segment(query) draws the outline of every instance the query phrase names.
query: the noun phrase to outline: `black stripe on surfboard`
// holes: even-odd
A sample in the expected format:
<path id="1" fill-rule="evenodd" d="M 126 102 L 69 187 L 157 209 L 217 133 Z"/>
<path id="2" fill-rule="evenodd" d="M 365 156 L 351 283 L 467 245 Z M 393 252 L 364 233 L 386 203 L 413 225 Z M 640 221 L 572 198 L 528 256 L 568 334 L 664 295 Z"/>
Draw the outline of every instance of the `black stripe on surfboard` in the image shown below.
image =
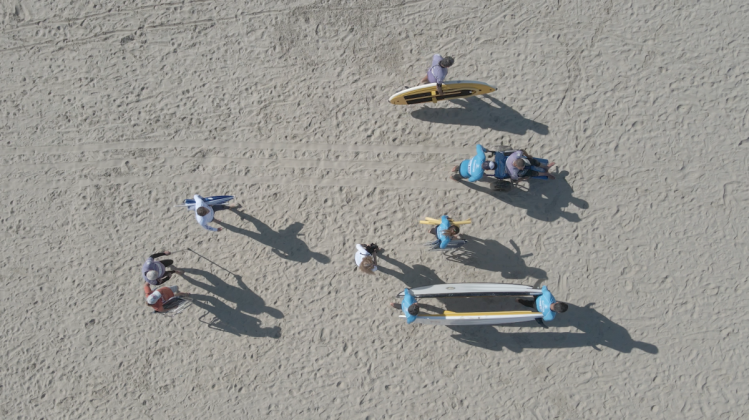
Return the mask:
<path id="1" fill-rule="evenodd" d="M 431 92 L 417 94 L 404 96 L 407 104 L 414 104 L 418 103 L 431 102 L 433 97 L 432 98 Z M 459 91 L 453 91 L 440 95 L 435 96 L 436 100 L 445 99 L 469 96 L 475 94 L 476 90 L 461 90 Z"/>

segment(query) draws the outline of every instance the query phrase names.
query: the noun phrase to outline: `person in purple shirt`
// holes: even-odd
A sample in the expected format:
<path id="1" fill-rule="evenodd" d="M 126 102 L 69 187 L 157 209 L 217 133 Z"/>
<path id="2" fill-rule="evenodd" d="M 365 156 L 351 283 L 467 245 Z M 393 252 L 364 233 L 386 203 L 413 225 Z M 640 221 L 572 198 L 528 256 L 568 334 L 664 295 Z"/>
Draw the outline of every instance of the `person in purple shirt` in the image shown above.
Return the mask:
<path id="1" fill-rule="evenodd" d="M 433 83 L 437 83 L 437 91 L 438 95 L 443 95 L 442 86 L 448 72 L 448 68 L 454 64 L 454 59 L 449 56 L 443 58 L 440 54 L 434 54 L 431 65 L 427 70 L 426 74 L 419 84 Z"/>
<path id="2" fill-rule="evenodd" d="M 173 262 L 172 260 L 165 260 L 157 261 L 155 259 L 163 256 L 170 255 L 170 251 L 165 251 L 163 252 L 154 254 L 149 256 L 142 267 L 142 276 L 145 282 L 155 286 L 163 284 L 170 279 L 173 274 L 183 274 L 183 272 L 179 270 L 174 270 L 166 271 L 166 267 L 172 266 Z"/>
<path id="3" fill-rule="evenodd" d="M 526 152 L 526 151 L 522 149 L 512 153 L 506 160 L 506 168 L 512 180 L 516 182 L 522 180 L 526 180 L 531 177 L 546 176 L 550 179 L 554 179 L 554 176 L 547 171 L 556 163 L 551 162 L 544 166 L 538 159 L 536 159 Z M 532 167 L 544 169 L 543 173 L 532 169 Z"/>

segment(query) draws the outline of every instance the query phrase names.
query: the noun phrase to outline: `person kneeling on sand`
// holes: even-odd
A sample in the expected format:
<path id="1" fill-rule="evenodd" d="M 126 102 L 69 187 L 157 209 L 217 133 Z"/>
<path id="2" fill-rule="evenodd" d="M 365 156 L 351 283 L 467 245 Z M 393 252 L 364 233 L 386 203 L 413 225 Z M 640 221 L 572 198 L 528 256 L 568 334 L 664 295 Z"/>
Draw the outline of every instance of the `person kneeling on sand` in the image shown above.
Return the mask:
<path id="1" fill-rule="evenodd" d="M 201 226 L 207 230 L 212 231 L 221 231 L 222 227 L 214 228 L 208 225 L 211 221 L 219 222 L 219 220 L 214 217 L 215 210 L 216 211 L 238 207 L 237 205 L 217 205 L 213 207 L 205 203 L 204 199 L 200 195 L 194 194 L 196 219 Z"/>
<path id="2" fill-rule="evenodd" d="M 507 159 L 506 164 L 507 171 L 514 182 L 522 180 L 526 180 L 532 177 L 546 176 L 550 179 L 554 179 L 556 178 L 547 171 L 556 163 L 551 162 L 547 165 L 543 165 L 539 160 L 534 158 L 523 149 L 513 152 Z M 544 171 L 540 172 L 532 169 L 533 167 L 544 169 Z"/>
<path id="3" fill-rule="evenodd" d="M 176 297 L 184 296 L 188 296 L 191 294 L 179 292 L 178 286 L 163 286 L 154 291 L 153 292 L 148 284 L 144 284 L 144 289 L 146 296 L 147 305 L 153 308 L 157 312 L 164 312 L 165 310 L 164 305 L 170 300 Z"/>
<path id="4" fill-rule="evenodd" d="M 166 267 L 170 267 L 174 262 L 171 260 L 156 261 L 155 259 L 166 255 L 170 255 L 170 251 L 165 251 L 163 252 L 150 255 L 142 267 L 142 278 L 148 283 L 155 286 L 163 284 L 170 279 L 173 274 L 183 274 L 183 271 L 175 270 L 166 271 Z"/>
<path id="5" fill-rule="evenodd" d="M 448 72 L 448 68 L 454 64 L 454 59 L 448 56 L 443 58 L 440 54 L 434 54 L 432 59 L 431 66 L 427 69 L 427 73 L 420 82 L 420 84 L 432 83 L 436 83 L 438 95 L 443 95 L 442 86 Z"/>
<path id="6" fill-rule="evenodd" d="M 542 286 L 542 294 L 537 296 L 533 299 L 516 299 L 516 301 L 524 306 L 532 308 L 536 308 L 539 312 L 543 314 L 543 318 L 536 318 L 536 321 L 542 326 L 546 328 L 546 326 L 542 321 L 550 321 L 554 319 L 557 313 L 567 312 L 568 306 L 565 302 L 557 302 L 546 286 Z"/>
<path id="7" fill-rule="evenodd" d="M 376 253 L 382 250 L 375 244 L 373 243 L 369 245 L 356 244 L 357 252 L 355 255 L 355 261 L 359 269 L 363 272 L 369 274 L 373 274 L 377 269 Z"/>

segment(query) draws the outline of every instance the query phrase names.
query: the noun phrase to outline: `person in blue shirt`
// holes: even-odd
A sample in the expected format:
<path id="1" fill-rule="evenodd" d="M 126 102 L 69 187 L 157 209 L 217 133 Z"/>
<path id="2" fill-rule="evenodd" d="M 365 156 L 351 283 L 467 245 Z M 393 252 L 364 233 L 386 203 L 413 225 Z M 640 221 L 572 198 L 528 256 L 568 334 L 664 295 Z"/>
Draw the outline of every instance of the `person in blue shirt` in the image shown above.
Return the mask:
<path id="1" fill-rule="evenodd" d="M 439 247 L 441 249 L 447 248 L 451 241 L 460 242 L 464 241 L 457 241 L 457 236 L 459 232 L 458 226 L 450 225 L 449 219 L 447 215 L 443 215 L 441 218 L 441 223 L 436 230 L 436 234 L 440 242 Z M 452 244 L 455 246 L 460 245 L 457 243 Z"/>
<path id="2" fill-rule="evenodd" d="M 469 241 L 464 240 L 460 240 L 458 234 L 460 230 L 458 226 L 451 224 L 448 216 L 444 214 L 441 218 L 441 224 L 431 230 L 430 232 L 436 235 L 438 239 L 425 244 L 431 249 L 459 248 Z"/>
<path id="3" fill-rule="evenodd" d="M 554 319 L 557 313 L 562 313 L 568 310 L 568 305 L 563 302 L 557 302 L 546 286 L 542 286 L 542 294 L 535 297 L 535 299 L 516 299 L 516 301 L 524 306 L 537 309 L 544 317 L 535 319 L 541 326 L 546 327 L 543 321 L 550 321 Z"/>
<path id="4" fill-rule="evenodd" d="M 405 288 L 404 297 L 400 305 L 392 303 L 389 305 L 397 309 L 400 306 L 400 308 L 405 315 L 408 324 L 414 322 L 418 315 L 419 311 L 419 306 L 417 302 L 415 297 L 412 292 L 409 288 Z"/>
<path id="5" fill-rule="evenodd" d="M 487 162 L 485 153 L 490 152 L 481 145 L 479 143 L 476 147 L 476 155 L 469 160 L 465 160 L 459 165 L 454 167 L 450 179 L 456 181 L 467 178 L 468 182 L 475 182 L 481 179 L 484 175 L 485 170 L 496 170 L 496 163 L 492 161 Z"/>

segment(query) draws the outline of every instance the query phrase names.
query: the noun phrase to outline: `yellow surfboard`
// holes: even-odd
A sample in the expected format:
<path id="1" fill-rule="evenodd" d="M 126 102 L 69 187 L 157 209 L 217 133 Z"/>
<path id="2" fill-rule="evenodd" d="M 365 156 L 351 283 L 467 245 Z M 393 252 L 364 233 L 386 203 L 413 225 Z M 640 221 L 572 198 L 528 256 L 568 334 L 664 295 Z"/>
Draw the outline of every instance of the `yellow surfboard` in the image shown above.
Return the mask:
<path id="1" fill-rule="evenodd" d="M 424 103 L 435 103 L 440 101 L 486 94 L 496 91 L 496 88 L 485 83 L 476 81 L 449 81 L 444 83 L 442 87 L 443 95 L 438 95 L 436 84 L 432 83 L 418 86 L 401 91 L 393 95 L 389 99 L 389 103 L 397 105 L 402 105 Z"/>
<path id="2" fill-rule="evenodd" d="M 425 220 L 421 221 L 419 221 L 420 224 L 431 225 L 439 225 L 441 224 L 441 220 L 428 217 L 425 217 Z M 448 219 L 452 225 L 456 225 L 458 226 L 466 224 L 472 224 L 471 219 L 469 219 L 462 221 L 453 221 L 452 219 Z"/>

